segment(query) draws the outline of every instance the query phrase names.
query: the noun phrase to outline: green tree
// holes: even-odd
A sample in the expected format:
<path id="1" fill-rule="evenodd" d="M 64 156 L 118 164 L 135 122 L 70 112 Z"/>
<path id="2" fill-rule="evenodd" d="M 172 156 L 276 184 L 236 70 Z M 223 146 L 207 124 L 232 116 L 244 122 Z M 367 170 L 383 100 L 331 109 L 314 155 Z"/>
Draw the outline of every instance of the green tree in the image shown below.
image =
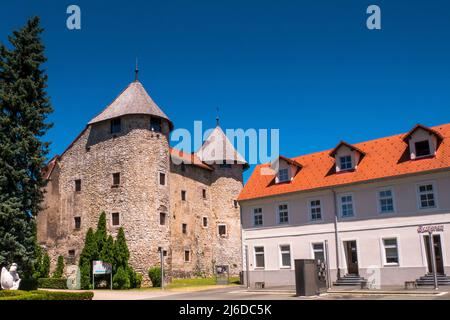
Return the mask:
<path id="1" fill-rule="evenodd" d="M 119 266 L 113 278 L 113 288 L 116 289 L 129 289 L 130 287 L 130 281 L 129 276 L 126 270 L 121 266 Z"/>
<path id="2" fill-rule="evenodd" d="M 4 266 L 13 262 L 17 263 L 24 277 L 32 276 L 36 253 L 36 232 L 35 217 L 41 208 L 43 193 L 42 188 L 46 185 L 42 175 L 45 166 L 49 143 L 41 140 L 51 126 L 46 120 L 49 114 L 53 111 L 46 91 L 47 76 L 41 66 L 46 60 L 44 53 L 44 46 L 41 40 L 42 30 L 38 16 L 28 21 L 24 27 L 12 33 L 8 39 L 11 45 L 10 49 L 0 43 L 0 201 L 0 265 Z"/>
<path id="3" fill-rule="evenodd" d="M 125 236 L 123 228 L 120 228 L 118 232 L 117 238 L 115 242 L 114 247 L 115 267 L 117 268 L 121 267 L 125 270 L 127 269 L 129 257 L 130 255 L 126 242 Z"/>
<path id="4" fill-rule="evenodd" d="M 103 246 L 102 250 L 100 254 L 100 259 L 101 261 L 109 263 L 113 265 L 114 263 L 114 241 L 112 236 L 110 234 Z"/>
<path id="5" fill-rule="evenodd" d="M 97 229 L 95 233 L 97 244 L 97 248 L 99 253 L 102 251 L 103 247 L 107 240 L 107 232 L 106 219 L 106 215 L 103 211 L 100 215 L 99 220 L 97 225 Z"/>
<path id="6" fill-rule="evenodd" d="M 50 269 L 50 258 L 47 252 L 46 251 L 43 257 L 39 273 L 39 276 L 42 278 L 47 278 L 49 277 Z"/>
<path id="7" fill-rule="evenodd" d="M 91 283 L 92 275 L 91 273 L 92 261 L 97 259 L 99 254 L 98 255 L 97 240 L 96 236 L 94 233 L 92 228 L 89 228 L 88 232 L 87 232 L 85 240 L 85 244 L 80 255 L 79 265 L 80 269 L 80 280 L 82 289 L 89 289 L 92 287 Z"/>
<path id="8" fill-rule="evenodd" d="M 64 273 L 64 268 L 65 266 L 64 261 L 64 257 L 62 256 L 58 256 L 57 265 L 57 266 L 52 276 L 54 278 L 62 278 L 62 277 Z"/>

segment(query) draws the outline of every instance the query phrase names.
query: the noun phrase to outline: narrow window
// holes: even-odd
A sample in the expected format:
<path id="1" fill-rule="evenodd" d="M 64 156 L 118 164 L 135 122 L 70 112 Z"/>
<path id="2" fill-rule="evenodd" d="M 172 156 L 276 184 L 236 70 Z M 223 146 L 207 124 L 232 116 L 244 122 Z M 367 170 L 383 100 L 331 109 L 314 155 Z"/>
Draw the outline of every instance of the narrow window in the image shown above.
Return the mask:
<path id="1" fill-rule="evenodd" d="M 206 199 L 206 189 L 202 189 L 202 195 L 203 199 Z"/>
<path id="2" fill-rule="evenodd" d="M 340 157 L 340 169 L 343 170 L 347 170 L 352 169 L 352 160 L 350 155 L 346 156 L 344 156 Z"/>
<path id="3" fill-rule="evenodd" d="M 263 224 L 263 219 L 262 208 L 255 208 L 253 214 L 253 222 L 254 226 L 262 226 Z"/>
<path id="4" fill-rule="evenodd" d="M 74 219 L 75 229 L 79 230 L 81 227 L 81 217 L 74 217 Z"/>
<path id="5" fill-rule="evenodd" d="M 208 218 L 207 217 L 203 217 L 203 227 L 207 227 L 208 225 Z"/>
<path id="6" fill-rule="evenodd" d="M 152 117 L 150 121 L 150 128 L 151 130 L 156 132 L 160 132 L 162 131 L 162 127 L 161 123 L 162 123 L 160 118 L 154 118 Z"/>
<path id="7" fill-rule="evenodd" d="M 389 265 L 390 264 L 394 264 L 394 265 L 399 263 L 398 250 L 397 239 L 395 238 L 391 238 L 389 239 L 383 239 L 383 243 L 385 252 L 385 264 Z"/>
<path id="8" fill-rule="evenodd" d="M 281 245 L 280 247 L 281 263 L 281 267 L 291 267 L 291 260 L 290 245 Z"/>
<path id="9" fill-rule="evenodd" d="M 181 199 L 182 201 L 186 201 L 186 192 L 187 191 L 183 190 L 181 192 Z"/>
<path id="10" fill-rule="evenodd" d="M 321 220 L 322 218 L 321 201 L 319 200 L 312 200 L 314 201 L 310 201 L 310 210 L 311 220 L 314 221 Z"/>
<path id="11" fill-rule="evenodd" d="M 234 208 L 238 208 L 238 201 L 237 200 L 233 200 L 233 202 Z"/>
<path id="12" fill-rule="evenodd" d="M 188 224 L 184 223 L 182 225 L 182 232 L 183 234 L 187 234 L 187 225 Z"/>
<path id="13" fill-rule="evenodd" d="M 166 183 L 166 177 L 165 173 L 160 172 L 159 175 L 159 181 L 160 185 L 165 185 Z"/>
<path id="14" fill-rule="evenodd" d="M 116 118 L 111 120 L 111 134 L 113 134 L 121 132 L 121 118 Z"/>
<path id="15" fill-rule="evenodd" d="M 346 217 L 354 217 L 353 200 L 351 195 L 341 196 L 341 216 L 345 218 Z"/>
<path id="16" fill-rule="evenodd" d="M 279 182 L 285 182 L 289 180 L 289 173 L 287 168 L 283 168 L 285 169 L 280 169 L 278 173 L 278 178 Z"/>
<path id="17" fill-rule="evenodd" d="M 113 173 L 113 186 L 117 186 L 120 185 L 120 173 Z"/>
<path id="18" fill-rule="evenodd" d="M 434 190 L 434 188 L 432 184 L 423 184 L 425 185 L 420 185 L 418 186 L 419 198 L 419 208 L 422 209 L 435 208 L 436 206 Z"/>
<path id="19" fill-rule="evenodd" d="M 120 224 L 120 217 L 119 213 L 115 212 L 116 213 L 112 213 L 112 225 L 115 226 L 119 226 Z"/>
<path id="20" fill-rule="evenodd" d="M 255 267 L 258 268 L 264 268 L 265 266 L 264 251 L 264 247 L 254 247 L 255 257 Z"/>
<path id="21" fill-rule="evenodd" d="M 75 180 L 75 190 L 76 192 L 80 192 L 81 190 L 81 181 L 82 180 L 79 179 Z"/>
<path id="22" fill-rule="evenodd" d="M 166 223 L 166 215 L 167 217 L 166 213 L 161 212 L 160 215 L 160 225 L 165 225 Z"/>
<path id="23" fill-rule="evenodd" d="M 71 249 L 73 250 L 68 250 L 68 254 L 67 261 L 68 264 L 74 264 L 75 262 L 75 250 Z"/>
<path id="24" fill-rule="evenodd" d="M 186 262 L 190 262 L 190 252 L 189 250 L 185 250 L 184 253 L 184 261 Z"/>
<path id="25" fill-rule="evenodd" d="M 431 154 L 429 142 L 428 140 L 423 140 L 425 141 L 420 141 L 415 143 L 416 157 L 427 156 Z"/>
<path id="26" fill-rule="evenodd" d="M 279 205 L 278 206 L 278 223 L 281 224 L 285 224 L 289 223 L 288 209 L 288 205 L 286 204 L 281 204 Z"/>
<path id="27" fill-rule="evenodd" d="M 225 169 L 230 169 L 232 167 L 231 164 L 224 162 L 222 163 L 220 163 L 219 167 Z"/>
<path id="28" fill-rule="evenodd" d="M 226 231 L 227 233 L 226 226 L 227 225 L 222 224 L 220 225 L 218 225 L 218 230 L 219 236 L 226 236 Z"/>
<path id="29" fill-rule="evenodd" d="M 379 191 L 379 201 L 380 213 L 390 213 L 394 212 L 393 196 L 392 191 L 393 190 L 388 189 L 386 190 Z"/>

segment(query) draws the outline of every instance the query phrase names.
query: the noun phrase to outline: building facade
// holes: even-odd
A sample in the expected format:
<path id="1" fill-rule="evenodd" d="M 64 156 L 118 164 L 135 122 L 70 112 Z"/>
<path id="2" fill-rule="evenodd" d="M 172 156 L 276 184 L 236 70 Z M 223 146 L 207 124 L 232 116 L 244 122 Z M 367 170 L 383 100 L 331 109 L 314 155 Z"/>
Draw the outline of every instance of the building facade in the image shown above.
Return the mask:
<path id="1" fill-rule="evenodd" d="M 450 124 L 430 128 L 418 125 L 407 133 L 352 145 L 341 141 L 335 149 L 294 158 L 279 157 L 276 169 L 273 164 L 261 165 L 256 168 L 240 195 L 239 202 L 241 207 L 244 269 L 248 283 L 252 286 L 257 282 L 264 282 L 266 286 L 295 285 L 294 259 L 313 259 L 327 262 L 331 280 L 337 284 L 356 284 L 365 279 L 382 286 L 404 285 L 405 281 L 416 281 L 429 284 L 428 274 L 432 271 L 433 257 L 428 230 L 433 230 L 434 260 L 440 282 L 449 282 L 445 275 L 450 269 Z"/>
<path id="2" fill-rule="evenodd" d="M 197 275 L 211 275 L 216 265 L 228 265 L 232 274 L 237 274 L 241 269 L 240 211 L 236 200 L 243 186 L 242 174 L 247 165 L 234 149 L 219 126 L 214 129 L 198 152 L 189 154 L 169 147 L 169 136 L 173 128 L 172 122 L 150 97 L 140 82 L 136 80 L 129 85 L 108 107 L 88 123 L 86 127 L 61 155 L 55 157 L 50 161 L 45 174 L 48 181 L 42 210 L 37 217 L 38 241 L 49 252 L 53 268 L 59 255 L 65 256 L 67 264 L 77 264 L 87 231 L 91 227 L 95 229 L 101 211 L 106 213 L 109 233 L 115 237 L 120 226 L 124 229 L 130 253 L 130 265 L 148 281 L 147 270 L 160 263 L 159 249 L 166 251 L 165 266 L 167 276 L 186 277 Z"/>

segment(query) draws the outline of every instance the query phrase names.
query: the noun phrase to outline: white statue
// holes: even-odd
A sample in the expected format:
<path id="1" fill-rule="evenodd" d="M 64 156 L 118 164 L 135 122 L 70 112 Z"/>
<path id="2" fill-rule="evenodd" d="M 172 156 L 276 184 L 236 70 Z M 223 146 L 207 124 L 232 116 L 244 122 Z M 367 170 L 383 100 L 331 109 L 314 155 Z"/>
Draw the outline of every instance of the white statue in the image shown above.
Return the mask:
<path id="1" fill-rule="evenodd" d="M 21 280 L 17 272 L 17 264 L 13 263 L 10 268 L 9 273 L 5 267 L 2 268 L 0 281 L 2 289 L 7 290 L 18 290 L 20 283 Z"/>

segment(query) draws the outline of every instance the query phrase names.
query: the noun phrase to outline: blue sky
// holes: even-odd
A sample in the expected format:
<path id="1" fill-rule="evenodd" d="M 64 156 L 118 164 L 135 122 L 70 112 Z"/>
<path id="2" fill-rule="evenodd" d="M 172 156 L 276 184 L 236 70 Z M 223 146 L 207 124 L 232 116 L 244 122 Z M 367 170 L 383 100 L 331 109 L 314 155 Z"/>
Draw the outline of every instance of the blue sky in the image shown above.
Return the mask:
<path id="1" fill-rule="evenodd" d="M 55 111 L 51 118 L 55 125 L 46 138 L 52 142 L 51 155 L 61 153 L 83 128 L 87 122 L 108 104 L 132 81 L 135 57 L 139 58 L 140 80 L 157 103 L 178 127 L 193 129 L 193 120 L 203 120 L 205 126 L 215 126 L 216 107 L 220 107 L 221 125 L 225 128 L 280 128 L 280 153 L 290 157 L 332 148 L 342 139 L 352 143 L 407 131 L 418 122 L 429 126 L 450 122 L 450 2 L 445 0 L 419 1 L 342 0 L 266 1 L 183 1 L 179 0 L 153 1 L 82 1 L 18 0 L 0 4 L 0 41 L 5 42 L 10 31 L 23 25 L 29 16 L 39 15 L 46 30 L 43 36 L 49 61 L 45 65 L 49 76 L 48 89 Z M 80 5 L 82 13 L 82 30 L 72 32 L 66 28 L 66 7 L 71 4 Z M 382 12 L 382 31 L 371 31 L 366 28 L 366 8 L 371 4 L 380 5 Z"/>

